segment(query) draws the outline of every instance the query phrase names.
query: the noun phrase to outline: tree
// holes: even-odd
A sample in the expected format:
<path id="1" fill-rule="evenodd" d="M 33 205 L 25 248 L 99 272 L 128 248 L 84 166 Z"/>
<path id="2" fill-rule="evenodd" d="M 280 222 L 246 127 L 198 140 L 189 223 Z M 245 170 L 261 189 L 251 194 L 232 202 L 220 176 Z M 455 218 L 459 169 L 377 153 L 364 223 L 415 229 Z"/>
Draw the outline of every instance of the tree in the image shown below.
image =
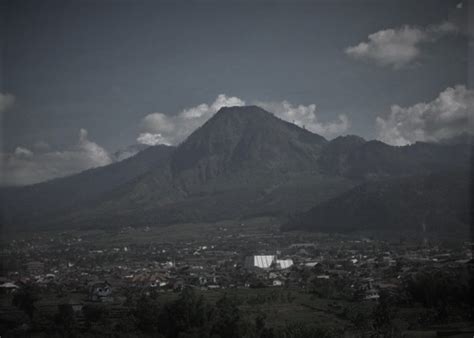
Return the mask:
<path id="1" fill-rule="evenodd" d="M 68 337 L 74 337 L 75 333 L 76 323 L 73 309 L 70 304 L 62 304 L 58 306 L 58 312 L 55 317 L 55 323 L 56 329 L 60 332 L 61 336 Z"/>
<path id="2" fill-rule="evenodd" d="M 192 288 L 185 288 L 181 293 L 179 298 L 174 302 L 165 305 L 159 317 L 158 324 L 159 331 L 167 337 L 172 337 L 185 336 L 189 334 L 200 336 L 207 336 L 210 331 L 212 309 L 204 300 L 202 296 L 197 294 Z"/>
<path id="3" fill-rule="evenodd" d="M 240 311 L 237 305 L 236 299 L 225 295 L 219 299 L 216 304 L 214 320 L 214 324 L 212 329 L 212 333 L 221 337 L 237 338 L 242 336 L 243 326 L 242 324 Z"/>
<path id="4" fill-rule="evenodd" d="M 138 299 L 133 315 L 136 319 L 138 328 L 143 331 L 148 332 L 158 332 L 158 322 L 160 314 L 161 309 L 156 299 L 144 296 Z"/>
<path id="5" fill-rule="evenodd" d="M 23 311 L 28 315 L 31 320 L 33 316 L 35 311 L 34 303 L 38 300 L 38 296 L 36 292 L 30 287 L 26 287 L 16 292 L 12 300 L 12 304 L 18 308 Z"/>

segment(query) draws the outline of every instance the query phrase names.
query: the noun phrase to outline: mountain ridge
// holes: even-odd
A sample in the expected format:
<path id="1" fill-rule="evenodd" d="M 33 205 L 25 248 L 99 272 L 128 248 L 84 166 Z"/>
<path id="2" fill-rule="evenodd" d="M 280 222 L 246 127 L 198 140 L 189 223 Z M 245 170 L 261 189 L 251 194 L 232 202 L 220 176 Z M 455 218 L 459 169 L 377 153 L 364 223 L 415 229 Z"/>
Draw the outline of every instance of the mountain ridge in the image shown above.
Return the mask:
<path id="1" fill-rule="evenodd" d="M 284 219 L 290 214 L 304 213 L 314 207 L 338 197 L 365 182 L 400 177 L 429 175 L 452 170 L 467 170 L 472 150 L 470 145 L 453 145 L 420 143 L 403 147 L 394 147 L 378 141 L 367 141 L 353 134 L 328 141 L 323 137 L 280 119 L 256 106 L 223 108 L 177 147 L 160 146 L 147 148 L 136 155 L 114 165 L 94 169 L 80 174 L 34 186 L 2 191 L 2 223 L 26 228 L 63 227 L 112 227 L 128 225 L 163 225 L 181 222 L 195 222 L 245 218 L 254 215 L 271 215 Z M 41 200 L 45 195 L 48 203 Z"/>
<path id="2" fill-rule="evenodd" d="M 283 225 L 283 230 L 304 230 L 328 232 L 381 231 L 385 230 L 403 232 L 408 231 L 420 234 L 443 234 L 453 237 L 470 238 L 470 226 L 472 218 L 470 197 L 473 189 L 469 186 L 470 174 L 465 172 L 449 172 L 451 173 L 420 175 L 385 179 L 365 182 L 334 198 L 330 199 L 295 217 Z"/>

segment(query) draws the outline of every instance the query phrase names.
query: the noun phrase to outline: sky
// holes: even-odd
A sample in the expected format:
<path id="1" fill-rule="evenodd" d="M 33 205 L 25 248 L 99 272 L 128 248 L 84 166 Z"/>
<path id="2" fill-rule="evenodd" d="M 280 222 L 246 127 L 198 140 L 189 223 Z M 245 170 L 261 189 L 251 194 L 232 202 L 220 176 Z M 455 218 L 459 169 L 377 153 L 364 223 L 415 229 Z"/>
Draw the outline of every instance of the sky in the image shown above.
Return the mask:
<path id="1" fill-rule="evenodd" d="M 115 162 L 114 152 L 135 144 L 178 144 L 222 107 L 228 105 L 258 104 L 281 118 L 300 125 L 329 139 L 346 134 L 354 134 L 396 145 L 404 145 L 419 141 L 436 141 L 468 131 L 474 98 L 468 77 L 469 54 L 473 39 L 467 26 L 467 17 L 473 6 L 462 0 L 393 1 L 385 0 L 280 1 L 246 0 L 147 1 L 143 0 L 0 0 L 1 49 L 0 90 L 2 185 L 30 184 Z"/>

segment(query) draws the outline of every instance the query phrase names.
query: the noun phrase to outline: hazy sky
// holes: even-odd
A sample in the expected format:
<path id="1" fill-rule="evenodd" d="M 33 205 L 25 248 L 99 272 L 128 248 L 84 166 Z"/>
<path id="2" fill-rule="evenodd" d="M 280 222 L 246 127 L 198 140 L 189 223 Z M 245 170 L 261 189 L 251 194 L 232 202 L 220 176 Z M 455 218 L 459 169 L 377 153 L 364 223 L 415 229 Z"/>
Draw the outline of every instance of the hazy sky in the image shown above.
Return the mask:
<path id="1" fill-rule="evenodd" d="M 178 1 L 104 0 L 100 1 L 0 0 L 2 4 L 2 55 L 0 105 L 3 116 L 3 156 L 17 152 L 23 157 L 34 156 L 39 152 L 91 150 L 108 153 L 137 142 L 138 137 L 161 135 L 165 143 L 177 143 L 196 125 L 205 121 L 220 105 L 216 100 L 220 93 L 222 102 L 259 103 L 283 118 L 299 120 L 329 138 L 342 134 L 357 134 L 367 138 L 378 138 L 393 144 L 403 144 L 417 140 L 418 127 L 410 120 L 408 129 L 401 130 L 394 125 L 401 119 L 412 119 L 413 114 L 435 119 L 426 123 L 431 130 L 423 130 L 422 140 L 452 135 L 452 129 L 433 127 L 444 110 L 465 118 L 472 102 L 472 92 L 461 85 L 467 85 L 468 40 L 466 32 L 467 3 L 460 0 L 397 1 Z M 444 103 L 453 100 L 461 105 L 467 102 L 467 109 L 454 111 Z M 107 164 L 106 154 L 100 152 L 101 160 L 96 165 Z M 200 118 L 188 123 L 189 116 L 197 112 Z M 424 101 L 428 106 L 415 106 Z M 392 109 L 397 104 L 401 110 Z"/>

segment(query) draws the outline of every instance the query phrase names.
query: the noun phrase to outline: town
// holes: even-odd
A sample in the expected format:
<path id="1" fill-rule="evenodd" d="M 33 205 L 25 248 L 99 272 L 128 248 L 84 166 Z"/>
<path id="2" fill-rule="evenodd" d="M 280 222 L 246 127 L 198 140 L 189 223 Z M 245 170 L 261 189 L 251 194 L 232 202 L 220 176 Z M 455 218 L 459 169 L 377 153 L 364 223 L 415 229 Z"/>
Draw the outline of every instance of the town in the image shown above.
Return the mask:
<path id="1" fill-rule="evenodd" d="M 269 219 L 248 222 L 223 222 L 210 225 L 196 225 L 199 235 L 178 231 L 172 227 L 158 230 L 152 227 L 127 227 L 114 231 L 75 231 L 32 235 L 28 238 L 10 240 L 3 245 L 2 256 L 1 297 L 0 318 L 3 332 L 42 330 L 49 325 L 48 318 L 54 318 L 65 305 L 69 308 L 78 327 L 83 327 L 88 319 L 87 309 L 96 306 L 106 309 L 109 321 L 119 323 L 130 314 L 133 305 L 145 297 L 171 301 L 185 289 L 190 288 L 210 299 L 229 294 L 248 302 L 264 303 L 273 297 L 301 312 L 298 321 L 317 312 L 324 313 L 332 325 L 344 325 L 346 330 L 357 332 L 359 323 L 368 321 L 351 317 L 355 312 L 347 310 L 352 306 L 363 304 L 362 314 L 390 299 L 393 305 L 404 310 L 397 312 L 396 330 L 407 331 L 418 329 L 436 321 L 429 318 L 433 311 L 453 311 L 446 308 L 448 299 L 441 305 L 437 288 L 442 287 L 448 297 L 454 297 L 442 282 L 450 281 L 460 284 L 454 286 L 465 301 L 470 297 L 465 297 L 472 274 L 472 242 L 453 244 L 392 237 L 390 241 L 365 236 L 294 232 L 280 232 Z M 458 303 L 460 308 L 452 313 L 461 322 L 469 320 L 462 303 Z M 28 306 L 18 300 L 25 290 L 35 291 Z M 424 285 L 423 276 L 436 275 L 440 285 Z M 418 295 L 417 288 L 428 288 L 432 290 L 424 290 Z M 320 306 L 312 309 L 310 304 L 315 302 Z M 460 280 L 463 274 L 467 276 L 465 282 Z M 418 309 L 417 315 L 413 317 L 414 309 Z"/>

